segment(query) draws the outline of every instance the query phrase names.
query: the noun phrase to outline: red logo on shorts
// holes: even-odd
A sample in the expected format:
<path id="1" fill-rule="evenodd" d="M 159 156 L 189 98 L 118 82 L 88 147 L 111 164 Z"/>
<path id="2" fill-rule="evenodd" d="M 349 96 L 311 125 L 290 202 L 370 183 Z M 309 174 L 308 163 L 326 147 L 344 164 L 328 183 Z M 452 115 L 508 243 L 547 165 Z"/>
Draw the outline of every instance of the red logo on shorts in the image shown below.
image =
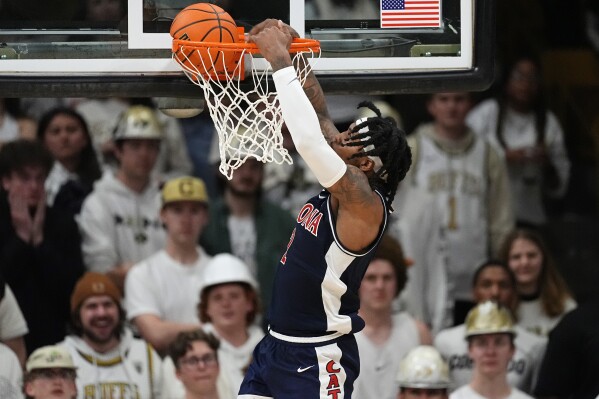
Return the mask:
<path id="1" fill-rule="evenodd" d="M 341 390 L 338 378 L 338 374 L 341 370 L 336 364 L 334 360 L 330 360 L 326 366 L 326 370 L 329 374 L 329 380 L 326 388 L 328 397 L 332 399 L 338 399 Z"/>

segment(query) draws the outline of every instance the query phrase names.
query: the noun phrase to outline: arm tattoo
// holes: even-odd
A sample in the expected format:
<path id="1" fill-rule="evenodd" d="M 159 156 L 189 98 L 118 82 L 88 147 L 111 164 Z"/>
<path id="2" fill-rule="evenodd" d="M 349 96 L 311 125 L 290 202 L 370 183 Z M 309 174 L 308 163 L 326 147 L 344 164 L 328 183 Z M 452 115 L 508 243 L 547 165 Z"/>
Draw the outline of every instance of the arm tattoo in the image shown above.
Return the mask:
<path id="1" fill-rule="evenodd" d="M 292 65 L 291 59 L 287 53 L 286 56 L 284 56 L 278 57 L 270 62 L 272 67 L 273 71 L 277 71 L 284 68 L 289 66 Z"/>
<path id="2" fill-rule="evenodd" d="M 372 193 L 372 189 L 369 184 L 368 180 L 361 170 L 353 166 L 348 166 L 347 171 L 344 178 L 340 180 L 340 185 L 330 192 L 342 202 L 349 205 L 364 205 L 371 202 L 373 200 Z"/>

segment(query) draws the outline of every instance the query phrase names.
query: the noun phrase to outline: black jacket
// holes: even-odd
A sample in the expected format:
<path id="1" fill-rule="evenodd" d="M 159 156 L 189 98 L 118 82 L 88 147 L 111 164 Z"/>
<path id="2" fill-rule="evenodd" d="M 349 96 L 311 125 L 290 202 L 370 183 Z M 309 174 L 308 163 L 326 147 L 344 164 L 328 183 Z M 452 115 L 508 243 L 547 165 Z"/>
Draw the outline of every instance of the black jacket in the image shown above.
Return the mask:
<path id="1" fill-rule="evenodd" d="M 0 192 L 0 269 L 6 282 L 12 289 L 30 330 L 25 339 L 28 353 L 43 345 L 54 344 L 64 339 L 67 322 L 70 316 L 70 296 L 75 284 L 84 271 L 81 250 L 81 241 L 77 225 L 71 215 L 47 207 L 45 218 L 43 242 L 37 248 L 25 242 L 16 235 L 12 224 L 6 192 Z"/>

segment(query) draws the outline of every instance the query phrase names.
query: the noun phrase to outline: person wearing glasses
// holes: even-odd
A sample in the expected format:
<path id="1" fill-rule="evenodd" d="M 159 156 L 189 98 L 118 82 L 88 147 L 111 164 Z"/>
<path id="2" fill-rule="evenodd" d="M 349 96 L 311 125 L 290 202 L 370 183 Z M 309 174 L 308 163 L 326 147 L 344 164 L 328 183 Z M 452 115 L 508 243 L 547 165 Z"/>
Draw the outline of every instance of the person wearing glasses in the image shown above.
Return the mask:
<path id="1" fill-rule="evenodd" d="M 29 357 L 26 364 L 26 371 L 23 383 L 23 390 L 27 399 L 73 399 L 77 397 L 77 392 L 75 382 L 77 375 L 77 369 L 70 354 L 65 348 L 58 346 L 44 346 L 34 351 Z"/>
<path id="2" fill-rule="evenodd" d="M 162 397 L 174 399 L 234 399 L 229 383 L 225 374 L 220 372 L 220 367 L 217 352 L 221 343 L 215 336 L 200 329 L 179 333 L 169 347 L 169 356 L 165 361 Z M 166 366 L 171 360 L 174 365 L 175 373 Z M 184 389 L 180 389 L 181 384 Z"/>

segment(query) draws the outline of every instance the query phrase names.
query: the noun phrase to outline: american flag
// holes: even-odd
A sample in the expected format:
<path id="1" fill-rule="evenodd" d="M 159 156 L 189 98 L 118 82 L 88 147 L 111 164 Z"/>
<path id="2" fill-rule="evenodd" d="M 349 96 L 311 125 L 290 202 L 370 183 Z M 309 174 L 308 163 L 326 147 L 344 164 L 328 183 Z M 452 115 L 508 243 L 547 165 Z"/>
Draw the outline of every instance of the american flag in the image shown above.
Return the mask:
<path id="1" fill-rule="evenodd" d="M 439 27 L 441 23 L 440 14 L 440 0 L 381 0 L 381 28 L 389 28 L 393 27 L 406 28 L 435 27 Z"/>

